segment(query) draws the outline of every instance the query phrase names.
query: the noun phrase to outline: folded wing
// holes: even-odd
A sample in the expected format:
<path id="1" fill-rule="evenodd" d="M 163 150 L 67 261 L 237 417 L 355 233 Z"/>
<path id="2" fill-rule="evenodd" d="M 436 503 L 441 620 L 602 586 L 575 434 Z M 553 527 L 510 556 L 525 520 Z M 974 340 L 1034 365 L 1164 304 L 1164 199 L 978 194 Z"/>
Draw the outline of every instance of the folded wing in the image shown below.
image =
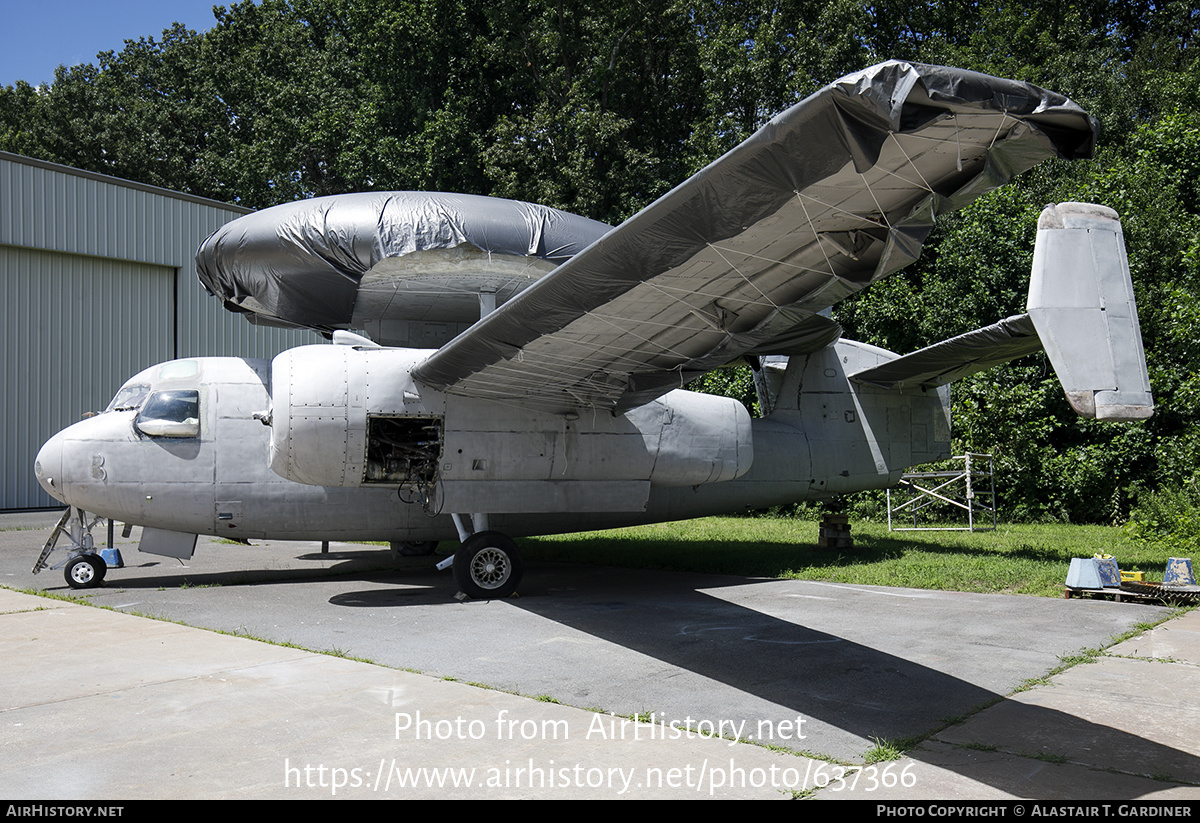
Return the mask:
<path id="1" fill-rule="evenodd" d="M 413 374 L 420 382 L 440 390 L 557 411 L 591 407 L 618 410 L 633 408 L 745 353 L 797 353 L 818 349 L 837 337 L 837 327 L 817 313 L 916 259 L 937 215 L 960 207 L 1045 158 L 1090 156 L 1096 122 L 1070 100 L 1031 85 L 948 68 L 892 61 L 840 79 L 770 121 L 755 135 L 604 236 L 432 355 Z"/>

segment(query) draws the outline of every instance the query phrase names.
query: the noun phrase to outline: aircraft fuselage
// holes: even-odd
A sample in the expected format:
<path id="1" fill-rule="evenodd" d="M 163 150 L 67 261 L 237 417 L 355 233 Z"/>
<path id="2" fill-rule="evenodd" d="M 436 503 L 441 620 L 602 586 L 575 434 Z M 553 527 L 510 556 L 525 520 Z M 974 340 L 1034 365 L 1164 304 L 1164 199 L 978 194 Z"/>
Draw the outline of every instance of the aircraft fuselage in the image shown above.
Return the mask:
<path id="1" fill-rule="evenodd" d="M 427 352 L 312 345 L 285 352 L 274 361 L 201 357 L 158 365 L 128 380 L 106 412 L 80 421 L 51 438 L 38 455 L 35 473 L 47 493 L 77 508 L 129 523 L 178 532 L 245 538 L 417 541 L 457 539 L 451 512 L 487 513 L 490 527 L 514 535 L 550 534 L 731 513 L 895 483 L 903 467 L 938 457 L 948 449 L 948 407 L 942 392 L 910 396 L 851 385 L 845 372 L 895 355 L 846 340 L 774 372 L 777 401 L 771 416 L 752 421 L 737 401 L 679 390 L 623 415 L 595 412 L 553 414 L 421 389 L 408 374 Z"/>

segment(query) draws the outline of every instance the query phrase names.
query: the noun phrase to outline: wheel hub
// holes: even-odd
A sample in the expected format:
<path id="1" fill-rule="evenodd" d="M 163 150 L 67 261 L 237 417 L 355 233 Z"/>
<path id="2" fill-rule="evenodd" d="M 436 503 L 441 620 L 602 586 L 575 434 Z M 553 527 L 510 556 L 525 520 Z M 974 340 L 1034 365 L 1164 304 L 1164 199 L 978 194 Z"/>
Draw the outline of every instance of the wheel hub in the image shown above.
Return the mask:
<path id="1" fill-rule="evenodd" d="M 464 539 L 453 560 L 454 577 L 462 593 L 468 597 L 480 599 L 502 599 L 514 594 L 522 576 L 523 566 L 519 547 L 507 536 L 498 532 L 485 531 L 473 533 Z"/>
<path id="2" fill-rule="evenodd" d="M 84 561 L 75 564 L 70 571 L 71 578 L 76 582 L 85 586 L 90 583 L 96 576 L 96 571 L 90 562 Z"/>
<path id="3" fill-rule="evenodd" d="M 479 586 L 486 589 L 495 589 L 502 585 L 508 577 L 510 568 L 506 554 L 498 549 L 490 548 L 482 550 L 477 556 L 472 564 L 472 577 Z"/>

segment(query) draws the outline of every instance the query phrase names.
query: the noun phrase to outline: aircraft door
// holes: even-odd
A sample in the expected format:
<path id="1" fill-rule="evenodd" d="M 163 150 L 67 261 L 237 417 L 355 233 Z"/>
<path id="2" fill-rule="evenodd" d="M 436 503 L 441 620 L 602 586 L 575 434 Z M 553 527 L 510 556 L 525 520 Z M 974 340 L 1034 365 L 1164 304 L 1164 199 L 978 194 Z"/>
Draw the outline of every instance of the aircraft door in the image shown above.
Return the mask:
<path id="1" fill-rule="evenodd" d="M 122 459 L 114 459 L 114 479 L 135 483 L 139 489 L 138 514 L 130 520 L 151 527 L 194 533 L 207 531 L 211 522 L 213 492 L 215 416 L 212 392 L 201 381 L 201 362 L 195 359 L 169 362 L 158 366 L 154 385 L 132 421 L 132 430 L 138 446 Z"/>
<path id="2" fill-rule="evenodd" d="M 233 538 L 258 536 L 247 531 L 247 518 L 256 519 L 252 513 L 262 507 L 255 503 L 272 497 L 273 487 L 286 482 L 269 470 L 270 429 L 253 415 L 267 412 L 270 404 L 268 385 L 269 361 L 228 358 L 214 358 L 206 364 L 206 373 L 210 376 L 209 393 L 212 398 L 215 449 L 214 462 L 214 497 L 209 515 L 212 533 Z"/>

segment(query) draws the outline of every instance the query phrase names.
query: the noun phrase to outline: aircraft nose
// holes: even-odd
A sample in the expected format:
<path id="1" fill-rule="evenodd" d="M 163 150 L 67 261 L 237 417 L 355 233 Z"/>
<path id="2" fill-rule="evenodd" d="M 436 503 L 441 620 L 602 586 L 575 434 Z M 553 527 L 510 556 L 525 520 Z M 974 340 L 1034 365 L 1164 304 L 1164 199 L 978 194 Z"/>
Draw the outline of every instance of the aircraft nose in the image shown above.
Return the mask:
<path id="1" fill-rule="evenodd" d="M 63 434 L 60 432 L 49 439 L 40 449 L 34 463 L 34 472 L 38 482 L 47 493 L 58 500 L 65 502 L 63 495 L 62 461 L 63 455 Z"/>

